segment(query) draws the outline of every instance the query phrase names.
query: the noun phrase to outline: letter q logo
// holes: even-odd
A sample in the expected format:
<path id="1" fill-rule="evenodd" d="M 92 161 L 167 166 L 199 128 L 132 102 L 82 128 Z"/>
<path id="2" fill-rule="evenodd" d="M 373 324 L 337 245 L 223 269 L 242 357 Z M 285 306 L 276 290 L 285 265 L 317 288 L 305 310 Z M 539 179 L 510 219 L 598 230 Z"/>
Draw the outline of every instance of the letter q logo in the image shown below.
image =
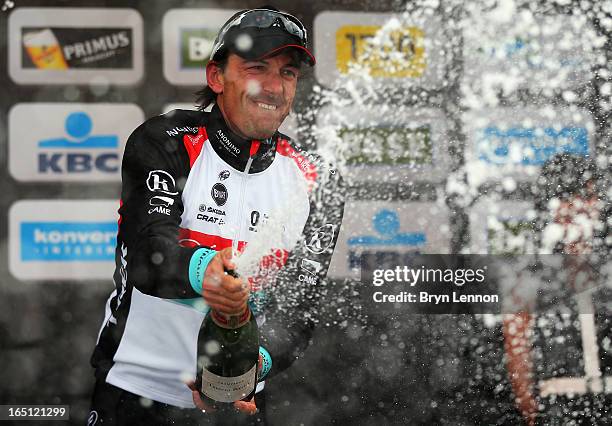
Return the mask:
<path id="1" fill-rule="evenodd" d="M 148 189 L 153 192 L 159 192 L 170 195 L 176 195 L 179 193 L 176 190 L 174 178 L 167 172 L 162 170 L 154 170 L 150 171 L 146 182 Z"/>

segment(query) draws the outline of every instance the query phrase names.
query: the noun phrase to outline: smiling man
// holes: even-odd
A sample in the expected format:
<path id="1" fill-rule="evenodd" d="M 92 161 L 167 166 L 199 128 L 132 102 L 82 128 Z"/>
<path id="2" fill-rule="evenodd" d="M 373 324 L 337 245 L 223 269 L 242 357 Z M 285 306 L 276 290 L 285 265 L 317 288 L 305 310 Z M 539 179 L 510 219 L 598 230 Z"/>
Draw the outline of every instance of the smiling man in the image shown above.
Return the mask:
<path id="1" fill-rule="evenodd" d="M 97 377 L 88 424 L 123 424 L 128 425 L 261 423 L 265 418 L 264 382 L 290 366 L 308 347 L 314 326 L 320 292 L 338 235 L 344 204 L 344 187 L 336 170 L 318 157 L 305 152 L 277 130 L 291 110 L 301 68 L 314 65 L 304 26 L 294 16 L 268 8 L 241 11 L 224 24 L 216 39 L 206 71 L 207 85 L 199 94 L 199 111 L 176 110 L 148 120 L 133 132 L 126 145 L 122 168 L 122 191 L 116 254 L 115 289 L 108 300 L 105 317 L 92 358 Z M 245 313 L 248 304 L 256 317 L 260 334 L 260 370 L 255 399 L 235 402 L 236 417 L 209 412 L 194 387 L 199 327 L 210 308 L 233 315 Z M 282 222 L 283 235 L 270 252 L 264 253 L 257 277 L 249 277 L 246 290 L 242 281 L 223 272 L 234 267 L 230 256 L 255 240 L 267 221 Z M 296 239 L 284 224 L 291 223 L 302 235 Z M 291 208 L 279 215 L 278 208 L 287 205 Z"/>

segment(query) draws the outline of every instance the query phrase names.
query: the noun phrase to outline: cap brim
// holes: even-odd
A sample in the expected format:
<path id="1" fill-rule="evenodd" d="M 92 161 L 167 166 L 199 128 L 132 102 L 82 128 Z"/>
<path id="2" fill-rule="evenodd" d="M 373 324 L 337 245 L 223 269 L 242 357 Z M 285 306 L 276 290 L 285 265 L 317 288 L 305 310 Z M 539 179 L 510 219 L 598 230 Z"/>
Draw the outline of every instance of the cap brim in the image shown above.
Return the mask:
<path id="1" fill-rule="evenodd" d="M 248 60 L 257 60 L 272 56 L 285 49 L 297 49 L 301 54 L 303 62 L 310 66 L 315 65 L 316 59 L 310 50 L 300 44 L 300 40 L 296 37 L 283 32 L 281 33 L 277 32 L 265 34 L 258 32 L 251 32 L 243 31 L 243 33 L 251 37 L 253 42 L 249 50 L 242 50 L 238 49 L 235 43 L 231 43 L 231 51 L 241 57 Z"/>
<path id="2" fill-rule="evenodd" d="M 293 48 L 300 50 L 300 53 L 302 53 L 303 61 L 310 66 L 314 66 L 316 64 L 316 60 L 313 54 L 306 48 L 300 45 L 292 44 L 286 44 L 271 50 L 254 59 L 261 59 L 273 56 L 277 54 L 284 49 Z"/>

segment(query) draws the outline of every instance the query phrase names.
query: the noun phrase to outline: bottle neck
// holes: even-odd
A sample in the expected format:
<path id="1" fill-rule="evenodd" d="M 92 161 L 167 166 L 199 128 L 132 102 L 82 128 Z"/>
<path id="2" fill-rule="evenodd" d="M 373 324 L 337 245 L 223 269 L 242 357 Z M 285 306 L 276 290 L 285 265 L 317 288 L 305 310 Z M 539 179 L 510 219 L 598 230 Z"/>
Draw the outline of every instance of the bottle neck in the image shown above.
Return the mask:
<path id="1" fill-rule="evenodd" d="M 219 326 L 223 328 L 230 329 L 235 329 L 239 328 L 248 323 L 251 317 L 251 311 L 247 304 L 247 306 L 243 314 L 235 315 L 229 315 L 221 313 L 215 310 L 211 310 L 211 317 L 213 321 Z"/>

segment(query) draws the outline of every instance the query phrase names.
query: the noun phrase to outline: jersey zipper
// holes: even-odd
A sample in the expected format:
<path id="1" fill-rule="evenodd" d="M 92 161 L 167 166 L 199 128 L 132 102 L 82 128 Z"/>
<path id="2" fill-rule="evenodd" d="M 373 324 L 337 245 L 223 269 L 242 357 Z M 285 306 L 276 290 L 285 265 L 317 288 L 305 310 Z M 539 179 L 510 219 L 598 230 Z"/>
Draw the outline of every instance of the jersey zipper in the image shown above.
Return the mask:
<path id="1" fill-rule="evenodd" d="M 241 193 L 239 207 L 239 211 L 237 227 L 235 237 L 232 242 L 232 247 L 233 255 L 236 255 L 238 252 L 238 246 L 242 225 L 243 214 L 245 198 L 246 186 L 246 182 L 248 178 L 248 174 L 253 160 L 253 155 L 251 155 L 248 160 L 246 166 L 244 170 L 244 174 L 242 178 L 241 187 Z"/>

